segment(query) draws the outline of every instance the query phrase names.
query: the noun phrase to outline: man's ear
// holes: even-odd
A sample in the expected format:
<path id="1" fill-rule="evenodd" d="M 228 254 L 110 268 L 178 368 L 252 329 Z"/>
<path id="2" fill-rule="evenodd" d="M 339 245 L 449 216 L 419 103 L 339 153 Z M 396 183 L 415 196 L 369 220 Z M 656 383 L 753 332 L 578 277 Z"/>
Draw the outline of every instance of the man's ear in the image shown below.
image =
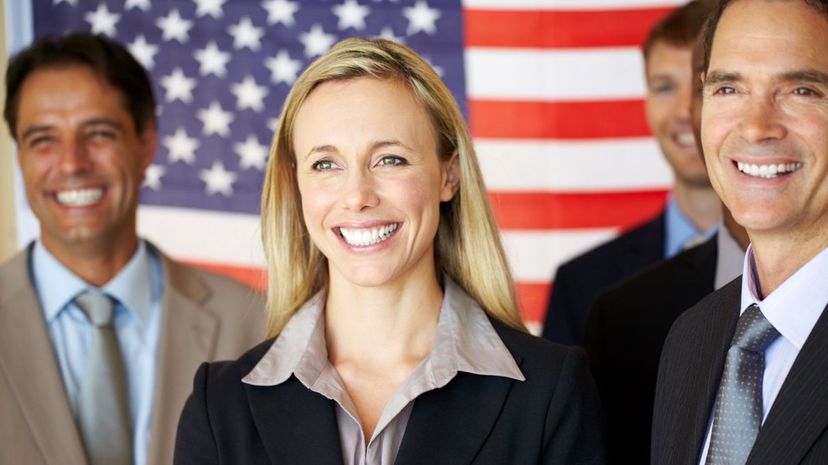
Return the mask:
<path id="1" fill-rule="evenodd" d="M 443 180 L 441 194 L 441 201 L 447 202 L 451 200 L 456 194 L 459 188 L 461 175 L 460 172 L 459 159 L 459 155 L 457 151 L 455 151 L 447 162 L 444 163 Z"/>

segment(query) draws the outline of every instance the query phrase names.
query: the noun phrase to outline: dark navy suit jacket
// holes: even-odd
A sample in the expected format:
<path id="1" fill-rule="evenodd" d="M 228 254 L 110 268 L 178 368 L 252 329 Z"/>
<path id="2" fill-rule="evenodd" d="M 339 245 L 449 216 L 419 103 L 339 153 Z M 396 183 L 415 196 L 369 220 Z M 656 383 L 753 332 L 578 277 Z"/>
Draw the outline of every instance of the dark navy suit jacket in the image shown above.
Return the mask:
<path id="1" fill-rule="evenodd" d="M 600 292 L 614 285 L 664 258 L 666 228 L 664 211 L 659 216 L 561 265 L 556 272 L 548 303 L 543 332 L 543 338 L 563 344 L 584 345 L 585 330 L 587 314 L 594 300 Z"/>
<path id="2" fill-rule="evenodd" d="M 723 369 L 725 357 L 734 333 L 740 310 L 741 282 L 740 278 L 708 296 L 680 316 L 670 331 L 661 356 L 653 420 L 652 463 L 660 465 L 697 465 Z M 824 310 L 800 351 L 769 411 L 745 465 L 828 465 L 828 354 L 828 313 Z"/>

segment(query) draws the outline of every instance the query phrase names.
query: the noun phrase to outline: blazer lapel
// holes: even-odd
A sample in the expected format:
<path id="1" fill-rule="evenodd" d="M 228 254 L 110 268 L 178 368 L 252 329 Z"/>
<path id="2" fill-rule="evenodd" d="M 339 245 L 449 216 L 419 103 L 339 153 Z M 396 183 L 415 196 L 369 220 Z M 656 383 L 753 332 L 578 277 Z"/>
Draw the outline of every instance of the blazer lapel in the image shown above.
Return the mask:
<path id="1" fill-rule="evenodd" d="M 253 419 L 267 454 L 273 464 L 286 465 L 343 465 L 343 460 L 334 402 L 308 389 L 293 376 L 285 382 L 274 386 L 245 386 Z"/>
<path id="2" fill-rule="evenodd" d="M 814 328 L 803 346 L 782 386 L 762 427 L 747 462 L 751 465 L 785 463 L 799 463 L 815 442 L 825 431 L 828 426 L 828 347 L 828 312 L 824 309 Z"/>
<path id="3" fill-rule="evenodd" d="M 165 283 L 162 310 L 161 331 L 157 355 L 158 364 L 156 378 L 148 459 L 149 464 L 161 464 L 173 456 L 175 434 L 178 422 L 178 410 L 190 393 L 195 369 L 204 361 L 212 359 L 215 348 L 218 328 L 218 318 L 202 306 L 211 293 L 207 286 L 156 250 L 162 259 L 165 276 Z"/>
<path id="4" fill-rule="evenodd" d="M 28 260 L 30 246 L 0 269 L 0 366 L 3 375 L 10 384 L 16 401 L 25 415 L 26 423 L 19 425 L 30 429 L 48 464 L 56 465 L 69 463 L 86 464 L 85 451 L 75 424 L 60 372 L 41 312 L 39 302 L 31 282 Z"/>
<path id="5" fill-rule="evenodd" d="M 726 355 L 738 320 L 740 300 L 741 279 L 737 279 L 723 288 L 717 298 L 707 303 L 700 331 L 693 335 L 696 353 L 688 359 L 689 367 L 686 378 L 688 398 L 688 420 L 680 423 L 681 430 L 671 435 L 687 448 L 686 453 L 681 455 L 688 458 L 687 465 L 694 465 L 698 463 L 709 420 L 719 385 Z M 676 411 L 677 416 L 683 414 Z"/>
<path id="6" fill-rule="evenodd" d="M 509 378 L 480 376 L 459 372 L 456 377 L 442 388 L 425 393 L 416 399 L 396 460 L 395 465 L 414 465 L 444 463 L 450 458 L 450 463 L 460 465 L 470 463 L 485 442 L 500 413 L 513 380 Z"/>

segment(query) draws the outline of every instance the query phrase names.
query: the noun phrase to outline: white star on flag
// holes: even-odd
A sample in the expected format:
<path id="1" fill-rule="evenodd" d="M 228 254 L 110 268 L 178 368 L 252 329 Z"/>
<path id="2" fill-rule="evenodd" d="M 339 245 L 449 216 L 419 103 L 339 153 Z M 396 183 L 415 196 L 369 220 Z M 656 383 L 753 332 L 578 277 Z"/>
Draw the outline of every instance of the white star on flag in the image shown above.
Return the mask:
<path id="1" fill-rule="evenodd" d="M 196 84 L 196 79 L 186 77 L 181 68 L 179 66 L 173 70 L 172 74 L 162 77 L 160 81 L 161 85 L 166 89 L 166 101 L 171 102 L 177 99 L 185 103 L 192 103 L 192 91 Z"/>
<path id="2" fill-rule="evenodd" d="M 170 11 L 166 17 L 162 17 L 157 20 L 156 24 L 162 31 L 162 37 L 164 41 L 176 40 L 180 43 L 186 43 L 189 38 L 188 34 L 193 25 L 193 22 L 182 18 L 176 8 Z"/>
<path id="3" fill-rule="evenodd" d="M 226 0 L 194 0 L 197 4 L 197 9 L 196 14 L 199 18 L 208 14 L 215 19 L 220 19 L 223 14 L 222 7 Z"/>
<path id="4" fill-rule="evenodd" d="M 304 52 L 306 57 L 312 57 L 324 54 L 336 41 L 336 36 L 332 34 L 327 34 L 320 24 L 313 24 L 309 32 L 301 33 L 299 35 L 299 40 L 305 47 Z"/>
<path id="5" fill-rule="evenodd" d="M 302 64 L 301 60 L 292 60 L 287 50 L 281 49 L 275 57 L 268 58 L 265 62 L 266 67 L 271 71 L 271 81 L 276 84 L 280 82 L 291 84 L 295 81 Z"/>
<path id="6" fill-rule="evenodd" d="M 120 19 L 120 15 L 110 12 L 105 4 L 101 3 L 95 12 L 88 12 L 84 17 L 91 26 L 91 32 L 94 34 L 104 34 L 110 36 L 115 36 L 116 32 L 116 26 Z"/>
<path id="7" fill-rule="evenodd" d="M 128 45 L 129 50 L 142 65 L 150 71 L 154 66 L 154 58 L 158 51 L 158 46 L 148 43 L 143 35 L 138 35 L 133 42 Z"/>
<path id="8" fill-rule="evenodd" d="M 436 21 L 442 15 L 438 9 L 430 8 L 425 0 L 417 0 L 415 7 L 407 7 L 403 8 L 403 15 L 408 19 L 409 23 L 406 33 L 412 35 L 418 32 L 424 31 L 429 34 L 434 34 L 436 31 Z"/>
<path id="9" fill-rule="evenodd" d="M 163 143 L 164 147 L 168 149 L 168 161 L 171 164 L 177 161 L 182 161 L 191 166 L 195 161 L 195 151 L 199 146 L 199 141 L 195 138 L 190 138 L 182 127 L 179 127 L 173 136 L 168 136 L 164 138 Z"/>
<path id="10" fill-rule="evenodd" d="M 366 28 L 365 18 L 370 14 L 371 10 L 368 6 L 361 5 L 355 0 L 345 0 L 343 4 L 333 6 L 332 11 L 338 18 L 338 30 L 344 30 L 350 27 L 358 30 L 362 30 Z"/>
<path id="11" fill-rule="evenodd" d="M 150 4 L 150 0 L 126 0 L 125 7 L 124 5 L 124 10 L 127 11 L 131 9 L 136 7 L 145 12 L 149 10 L 151 5 Z"/>
<path id="12" fill-rule="evenodd" d="M 165 173 L 165 169 L 162 165 L 150 164 L 145 171 L 143 186 L 148 187 L 154 190 L 159 190 L 161 187 L 161 179 Z"/>
<path id="13" fill-rule="evenodd" d="M 249 17 L 242 18 L 238 24 L 229 26 L 228 32 L 234 37 L 234 49 L 241 49 L 246 47 L 254 51 L 260 50 L 261 42 L 261 38 L 264 34 L 263 28 L 259 28 L 254 26 Z"/>
<path id="14" fill-rule="evenodd" d="M 239 167 L 242 169 L 255 168 L 261 171 L 265 168 L 268 151 L 268 147 L 261 144 L 254 134 L 250 134 L 243 143 L 235 143 L 234 150 L 240 158 Z"/>
<path id="15" fill-rule="evenodd" d="M 232 55 L 228 52 L 222 52 L 217 46 L 216 42 L 212 41 L 203 49 L 199 49 L 194 52 L 194 56 L 200 65 L 199 71 L 201 75 L 205 75 L 213 74 L 220 78 L 225 77 L 227 73 L 226 66 Z"/>
<path id="16" fill-rule="evenodd" d="M 209 170 L 205 169 L 201 170 L 199 177 L 205 184 L 205 192 L 209 195 L 220 193 L 229 198 L 233 193 L 233 185 L 237 178 L 236 174 L 226 170 L 221 162 L 215 160 L 212 166 Z"/>
<path id="17" fill-rule="evenodd" d="M 299 8 L 297 2 L 293 2 L 286 0 L 267 0 L 262 3 L 262 7 L 268 12 L 268 18 L 267 20 L 269 24 L 277 24 L 281 23 L 289 27 L 293 26 L 295 22 L 294 15 Z"/>
<path id="18" fill-rule="evenodd" d="M 207 109 L 202 109 L 197 112 L 197 118 L 202 121 L 204 135 L 218 134 L 223 137 L 227 137 L 230 133 L 230 125 L 234 118 L 231 112 L 224 111 L 218 101 L 213 101 Z"/>
<path id="19" fill-rule="evenodd" d="M 77 0 L 53 0 L 53 4 L 56 5 L 57 5 L 63 2 L 67 3 L 70 5 L 74 6 L 77 4 Z"/>
<path id="20" fill-rule="evenodd" d="M 248 74 L 241 83 L 236 83 L 231 86 L 231 92 L 237 97 L 237 109 L 242 110 L 249 108 L 261 113 L 264 107 L 263 100 L 268 92 L 266 87 L 257 85 L 253 77 Z"/>

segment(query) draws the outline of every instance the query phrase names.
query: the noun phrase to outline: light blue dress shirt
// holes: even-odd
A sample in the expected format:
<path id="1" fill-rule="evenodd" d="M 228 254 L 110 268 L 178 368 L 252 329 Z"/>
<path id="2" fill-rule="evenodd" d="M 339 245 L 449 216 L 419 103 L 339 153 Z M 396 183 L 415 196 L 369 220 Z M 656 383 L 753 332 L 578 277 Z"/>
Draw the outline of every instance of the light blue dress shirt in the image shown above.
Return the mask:
<path id="1" fill-rule="evenodd" d="M 765 349 L 765 367 L 762 384 L 763 422 L 766 418 L 779 392 L 799 353 L 825 308 L 828 301 L 828 282 L 825 278 L 828 274 L 828 248 L 823 250 L 798 270 L 771 293 L 761 298 L 759 281 L 753 254 L 752 246 L 749 246 L 744 258 L 740 314 L 753 304 L 758 305 L 762 313 L 781 335 Z M 700 465 L 704 465 L 709 448 L 713 420 L 713 409 L 711 412 L 700 461 Z"/>
<path id="2" fill-rule="evenodd" d="M 685 246 L 691 239 L 698 238 L 700 243 L 709 238 L 716 232 L 715 226 L 708 231 L 704 231 L 696 228 L 692 223 L 681 211 L 674 198 L 671 194 L 665 209 L 665 258 L 671 258 L 685 249 Z"/>
<path id="3" fill-rule="evenodd" d="M 117 302 L 114 319 L 114 325 L 123 357 L 129 392 L 130 416 L 134 433 L 134 464 L 145 465 L 150 435 L 150 426 L 157 362 L 157 349 L 160 332 L 161 302 L 163 291 L 163 271 L 160 258 L 140 240 L 138 249 L 124 268 L 100 290 L 114 298 Z M 83 378 L 90 339 L 91 326 L 81 309 L 72 301 L 78 294 L 88 289 L 96 289 L 59 263 L 38 240 L 34 247 L 32 259 L 34 285 L 39 298 L 49 334 L 58 362 L 70 406 L 76 415 L 80 385 Z"/>

